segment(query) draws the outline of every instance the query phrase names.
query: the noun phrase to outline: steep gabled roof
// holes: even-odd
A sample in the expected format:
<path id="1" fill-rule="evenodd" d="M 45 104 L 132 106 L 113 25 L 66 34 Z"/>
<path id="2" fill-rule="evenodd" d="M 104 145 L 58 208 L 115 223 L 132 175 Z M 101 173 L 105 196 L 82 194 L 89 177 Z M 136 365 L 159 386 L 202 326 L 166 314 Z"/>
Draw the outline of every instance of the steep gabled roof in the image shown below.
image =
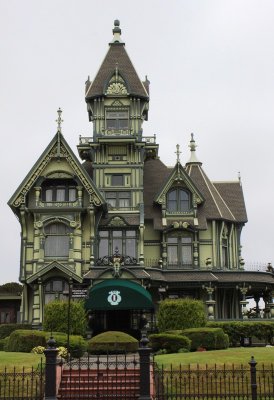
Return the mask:
<path id="1" fill-rule="evenodd" d="M 168 191 L 172 186 L 175 183 L 184 185 L 184 187 L 188 189 L 194 194 L 195 194 L 197 202 L 201 204 L 204 200 L 203 195 L 198 191 L 200 190 L 196 187 L 195 183 L 187 173 L 180 163 L 179 160 L 168 177 L 164 180 L 162 186 L 160 190 L 157 194 L 154 199 L 155 202 L 160 204 L 163 203 L 163 199 Z"/>
<path id="2" fill-rule="evenodd" d="M 89 83 L 86 89 L 86 100 L 100 96 L 105 95 L 106 85 L 117 70 L 126 83 L 128 94 L 144 98 L 149 98 L 147 87 L 148 81 L 146 83 L 142 83 L 126 51 L 124 44 L 120 39 L 120 34 L 119 21 L 115 21 L 119 25 L 116 25 L 113 31 L 114 35 L 114 40 L 109 44 L 110 46 L 108 51 L 93 82 Z"/>
<path id="3" fill-rule="evenodd" d="M 8 202 L 8 205 L 12 208 L 15 213 L 17 213 L 20 205 L 25 203 L 26 197 L 29 191 L 35 184 L 40 176 L 42 175 L 45 168 L 54 158 L 66 159 L 85 189 L 90 194 L 90 200 L 96 207 L 105 204 L 105 200 L 93 182 L 86 170 L 84 169 L 66 141 L 60 131 L 58 131 L 32 168 Z"/>

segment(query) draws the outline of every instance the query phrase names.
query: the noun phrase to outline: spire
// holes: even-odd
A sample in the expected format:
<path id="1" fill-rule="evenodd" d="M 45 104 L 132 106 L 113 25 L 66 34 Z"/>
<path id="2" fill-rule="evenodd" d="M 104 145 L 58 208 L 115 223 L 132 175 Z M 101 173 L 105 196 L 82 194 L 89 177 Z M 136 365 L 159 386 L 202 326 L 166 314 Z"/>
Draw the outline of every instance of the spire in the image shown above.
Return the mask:
<path id="1" fill-rule="evenodd" d="M 111 43 L 109 44 L 116 43 L 120 43 L 124 44 L 121 39 L 121 34 L 120 21 L 116 19 L 114 22 L 113 35 L 113 39 Z"/>
<path id="2" fill-rule="evenodd" d="M 63 121 L 61 118 L 62 112 L 61 108 L 59 106 L 59 109 L 57 111 L 58 117 L 56 121 L 57 123 L 57 132 L 60 132 L 61 134 L 61 125 Z"/>
<path id="3" fill-rule="evenodd" d="M 201 162 L 197 159 L 196 154 L 196 147 L 197 147 L 196 143 L 194 139 L 194 135 L 195 134 L 191 133 L 191 138 L 189 146 L 191 153 L 191 155 L 189 161 L 188 160 L 187 164 L 192 163 L 197 163 L 201 164 Z"/>

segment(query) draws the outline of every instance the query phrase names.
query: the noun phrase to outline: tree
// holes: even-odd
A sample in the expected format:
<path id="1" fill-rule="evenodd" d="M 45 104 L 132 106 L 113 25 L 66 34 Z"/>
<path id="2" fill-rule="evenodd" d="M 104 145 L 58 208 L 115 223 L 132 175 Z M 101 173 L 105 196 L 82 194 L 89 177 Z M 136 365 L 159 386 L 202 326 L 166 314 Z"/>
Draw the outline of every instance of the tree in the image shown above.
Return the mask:
<path id="1" fill-rule="evenodd" d="M 68 316 L 68 311 L 69 303 L 65 301 L 56 300 L 46 304 L 44 312 L 44 321 L 43 326 L 44 330 L 68 333 L 68 321 L 70 324 L 70 334 L 80 335 L 84 335 L 86 331 L 86 327 L 87 323 L 83 301 L 70 301 L 70 311 Z"/>
<path id="2" fill-rule="evenodd" d="M 14 282 L 9 282 L 2 285 L 0 285 L 0 293 L 5 293 L 20 294 L 22 293 L 23 287 L 20 283 Z"/>
<path id="3" fill-rule="evenodd" d="M 160 332 L 163 332 L 167 330 L 181 330 L 189 328 L 193 328 L 205 326 L 206 322 L 206 315 L 203 302 L 201 301 L 187 298 L 185 299 L 167 299 L 160 302 L 159 309 L 157 315 L 158 327 Z"/>

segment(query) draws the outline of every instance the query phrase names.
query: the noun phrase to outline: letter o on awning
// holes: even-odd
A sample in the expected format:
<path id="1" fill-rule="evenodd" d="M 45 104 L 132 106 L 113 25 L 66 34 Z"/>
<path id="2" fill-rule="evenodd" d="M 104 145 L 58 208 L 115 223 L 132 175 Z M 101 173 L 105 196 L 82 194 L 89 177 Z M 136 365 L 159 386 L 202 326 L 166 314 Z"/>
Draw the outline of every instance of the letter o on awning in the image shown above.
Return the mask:
<path id="1" fill-rule="evenodd" d="M 85 308 L 91 310 L 104 310 L 147 309 L 153 310 L 154 307 L 150 293 L 145 288 L 138 284 L 129 280 L 113 279 L 109 279 L 95 285 L 89 290 L 89 297 L 86 301 Z"/>

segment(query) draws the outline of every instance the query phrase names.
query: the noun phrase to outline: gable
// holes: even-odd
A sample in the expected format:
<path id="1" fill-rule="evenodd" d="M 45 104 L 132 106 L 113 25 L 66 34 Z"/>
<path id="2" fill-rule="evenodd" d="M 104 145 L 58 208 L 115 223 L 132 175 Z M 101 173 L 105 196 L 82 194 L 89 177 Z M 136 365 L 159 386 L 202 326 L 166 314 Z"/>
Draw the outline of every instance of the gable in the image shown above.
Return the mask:
<path id="1" fill-rule="evenodd" d="M 193 202 L 197 204 L 201 204 L 204 200 L 202 195 L 192 180 L 186 172 L 180 163 L 178 162 L 174 168 L 171 173 L 162 186 L 160 190 L 154 199 L 155 202 L 163 206 L 167 205 L 166 204 L 166 196 L 169 190 L 174 187 L 178 188 L 187 189 L 192 194 L 193 198 Z"/>
<path id="2" fill-rule="evenodd" d="M 45 176 L 53 178 L 66 178 L 75 175 L 83 186 L 89 196 L 89 200 L 92 205 L 98 207 L 106 203 L 105 201 L 88 174 L 82 166 L 59 130 L 32 168 L 26 177 L 22 182 L 11 198 L 8 203 L 14 212 L 18 212 L 18 208 L 26 203 L 26 197 L 32 187 L 36 184 L 40 177 Z M 49 165 L 54 162 L 54 164 L 58 162 L 58 168 Z M 69 165 L 69 169 L 65 167 Z"/>

